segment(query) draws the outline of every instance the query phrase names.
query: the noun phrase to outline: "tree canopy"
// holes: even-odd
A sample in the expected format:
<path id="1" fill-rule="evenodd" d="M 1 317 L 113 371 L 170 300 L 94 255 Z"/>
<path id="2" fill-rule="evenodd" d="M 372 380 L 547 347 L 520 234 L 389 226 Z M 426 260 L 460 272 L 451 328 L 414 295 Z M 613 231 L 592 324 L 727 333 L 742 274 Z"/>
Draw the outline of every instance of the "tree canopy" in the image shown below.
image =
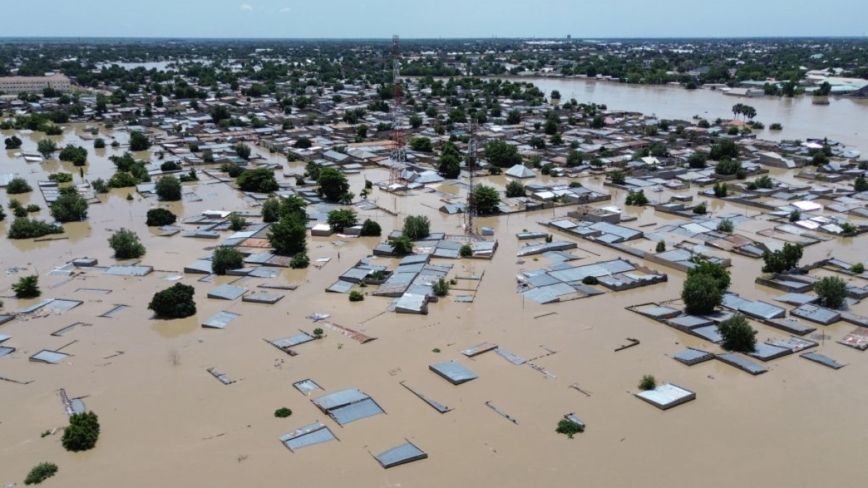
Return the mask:
<path id="1" fill-rule="evenodd" d="M 272 169 L 268 168 L 259 168 L 245 171 L 237 178 L 236 183 L 242 191 L 257 193 L 271 193 L 277 191 L 279 187 Z"/>
<path id="2" fill-rule="evenodd" d="M 109 245 L 114 251 L 116 259 L 132 259 L 140 257 L 144 255 L 146 250 L 135 233 L 125 228 L 122 228 L 117 231 L 108 239 Z"/>
<path id="3" fill-rule="evenodd" d="M 347 178 L 341 172 L 334 168 L 327 167 L 321 169 L 317 182 L 319 186 L 319 193 L 323 199 L 332 202 L 338 202 L 344 199 L 348 192 L 350 187 Z"/>
<path id="4" fill-rule="evenodd" d="M 511 145 L 499 140 L 492 140 L 485 144 L 484 154 L 488 162 L 499 167 L 511 167 L 517 164 L 521 163 L 522 159 L 516 146 Z"/>
<path id="5" fill-rule="evenodd" d="M 155 191 L 159 198 L 164 201 L 177 201 L 182 199 L 182 187 L 180 181 L 173 176 L 164 176 L 158 180 L 155 186 Z"/>
<path id="6" fill-rule="evenodd" d="M 414 216 L 412 215 L 405 218 L 402 231 L 402 235 L 403 235 L 413 240 L 418 240 L 423 239 L 430 234 L 430 222 L 428 218 L 424 216 Z"/>
<path id="7" fill-rule="evenodd" d="M 97 415 L 91 411 L 71 415 L 69 420 L 70 424 L 64 431 L 62 438 L 62 445 L 66 450 L 76 452 L 89 450 L 96 446 L 100 432 L 100 427 Z"/>
<path id="8" fill-rule="evenodd" d="M 176 282 L 173 286 L 155 293 L 151 301 L 148 306 L 148 309 L 154 311 L 157 318 L 168 319 L 183 318 L 191 316 L 196 314 L 196 305 L 193 299 L 196 290 L 191 286 Z"/>
<path id="9" fill-rule="evenodd" d="M 86 199 L 80 195 L 75 187 L 65 187 L 60 189 L 59 195 L 55 201 L 50 204 L 50 212 L 53 218 L 61 223 L 84 220 L 87 216 L 88 210 L 88 204 Z"/>
<path id="10" fill-rule="evenodd" d="M 492 215 L 498 212 L 498 205 L 500 202 L 500 197 L 498 192 L 495 188 L 484 185 L 476 185 L 473 189 L 470 198 L 471 208 L 470 210 L 481 216 Z"/>
<path id="11" fill-rule="evenodd" d="M 765 250 L 762 257 L 765 264 L 761 270 L 766 273 L 779 273 L 791 270 L 796 267 L 803 254 L 803 247 L 799 244 L 795 244 L 785 243 L 782 250 L 771 251 Z"/>

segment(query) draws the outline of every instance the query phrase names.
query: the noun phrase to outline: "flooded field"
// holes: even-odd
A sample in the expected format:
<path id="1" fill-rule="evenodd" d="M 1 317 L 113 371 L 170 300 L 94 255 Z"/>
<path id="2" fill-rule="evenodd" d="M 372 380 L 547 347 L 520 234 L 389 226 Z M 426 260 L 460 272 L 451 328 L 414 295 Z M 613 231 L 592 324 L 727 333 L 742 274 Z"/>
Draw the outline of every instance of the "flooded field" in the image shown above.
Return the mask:
<path id="1" fill-rule="evenodd" d="M 215 240 L 160 236 L 144 224 L 147 209 L 165 205 L 182 218 L 207 210 L 258 211 L 230 186 L 202 175 L 200 182 L 183 185 L 202 199 L 165 204 L 117 189 L 90 207 L 88 221 L 65 225 L 67 239 L 46 242 L 12 241 L 5 238 L 11 215 L 0 226 L 0 290 L 6 311 L 20 310 L 39 301 L 12 299 L 10 287 L 20 276 L 38 272 L 44 297 L 84 301 L 72 311 L 10 322 L 0 327 L 17 351 L 0 359 L 0 376 L 29 384 L 0 381 L 0 484 L 21 481 L 32 464 L 54 461 L 61 471 L 45 485 L 69 487 L 164 486 L 256 487 L 311 486 L 414 487 L 473 486 L 684 486 L 729 487 L 737 477 L 751 486 L 862 486 L 864 471 L 861 451 L 868 443 L 868 420 L 861 410 L 868 401 L 863 379 L 868 369 L 865 353 L 835 343 L 854 326 L 842 322 L 816 331 L 827 336 L 815 350 L 848 365 L 837 372 L 792 355 L 765 364 L 770 372 L 755 377 L 714 360 L 690 368 L 668 357 L 690 346 L 719 353 L 720 348 L 624 309 L 630 305 L 679 298 L 684 274 L 581 239 L 575 253 L 583 264 L 621 257 L 669 274 L 666 283 L 562 303 L 539 305 L 517 293 L 516 273 L 553 264 L 547 257 L 517 259 L 519 231 L 547 231 L 538 222 L 566 215 L 567 208 L 480 219 L 477 225 L 494 227 L 499 246 L 493 260 L 431 260 L 454 266 L 448 277 L 483 276 L 481 281 L 463 280 L 425 316 L 384 313 L 391 299 L 371 296 L 358 304 L 324 290 L 381 241 L 376 238 L 312 237 L 308 241 L 310 259 L 331 258 L 323 267 L 283 271 L 274 279 L 253 278 L 236 284 L 253 290 L 260 284 L 299 285 L 275 306 L 205 298 L 212 288 L 238 279 L 226 276 L 208 283 L 189 273 L 180 282 L 196 287 L 197 316 L 181 320 L 155 321 L 146 307 L 153 294 L 230 234 Z M 433 231 L 459 234 L 462 220 L 436 211 L 445 195 L 463 196 L 466 190 L 443 186 L 442 191 L 396 196 L 375 189 L 370 199 L 398 216 L 380 210 L 358 212 L 380 223 L 386 235 L 412 213 L 430 217 Z M 148 251 L 141 261 L 156 271 L 143 278 L 111 276 L 88 270 L 69 279 L 46 274 L 76 257 L 98 258 L 100 266 L 115 263 L 107 238 L 122 226 L 137 232 Z M 309 401 L 292 383 L 311 378 L 328 393 L 356 387 L 372 397 L 387 412 L 340 428 Z M 96 449 L 76 455 L 62 450 L 59 433 L 42 438 L 39 433 L 68 424 L 58 392 L 62 388 L 99 414 L 102 431 Z M 559 81 L 541 85 L 582 101 L 597 99 L 611 106 L 685 119 L 700 109 L 657 106 L 647 92 L 665 93 L 666 88 L 639 88 L 632 99 L 614 99 L 602 83 L 574 95 Z M 0 152 L 0 173 L 20 173 L 36 191 L 15 198 L 42 206 L 39 218 L 50 218 L 35 182 L 62 168 L 80 182 L 79 169 L 55 160 L 29 165 L 9 151 Z M 313 313 L 330 314 L 333 322 L 378 339 L 363 345 L 327 327 L 324 338 L 298 347 L 294 358 L 264 342 L 322 326 L 306 318 Z M 645 373 L 696 392 L 696 400 L 664 413 L 632 396 Z M 754 283 L 762 262 L 730 253 L 733 291 L 748 299 L 772 302 L 781 292 Z M 328 425 L 340 440 L 290 453 L 277 437 L 318 420 Z M 864 242 L 836 238 L 805 248 L 804 264 L 830 256 L 853 262 L 866 260 Z M 865 107 L 843 100 L 814 110 L 845 114 L 822 134 L 859 147 L 853 116 Z M 82 126 L 54 139 L 86 146 L 91 154 L 83 177 L 108 179 L 115 169 L 107 157 L 124 149 L 93 150 L 90 142 L 81 143 Z M 429 459 L 384 471 L 372 457 L 407 440 L 428 453 Z M 548 377 L 527 365 L 517 366 L 490 352 L 468 359 L 459 352 L 487 340 L 533 362 L 556 377 Z M 455 387 L 428 370 L 428 365 L 456 359 L 480 378 Z M 650 208 L 625 210 L 637 219 L 628 226 L 648 230 L 675 218 Z M 572 440 L 553 432 L 559 419 L 572 412 L 589 425 Z M 771 109 L 758 100 L 759 120 L 783 122 L 786 138 L 800 135 L 801 111 L 790 120 L 763 114 Z M 62 348 L 70 356 L 57 366 L 28 361 L 40 349 Z M 223 309 L 241 315 L 223 330 L 201 328 L 200 323 Z M 707 97 L 710 116 L 725 115 L 732 98 L 699 91 L 689 96 Z M 389 177 L 383 169 L 350 176 L 351 190 L 358 194 L 366 178 L 377 183 Z M 611 205 L 623 206 L 626 191 L 604 188 L 601 179 L 585 178 L 582 185 L 613 194 Z M 400 386 L 401 382 L 455 410 L 442 415 Z M 713 200 L 711 212 L 757 215 L 758 210 Z M 775 223 L 757 219 L 739 231 L 756 239 Z M 789 335 L 754 321 L 759 340 Z M 472 303 L 454 302 L 459 289 L 479 285 Z M 237 381 L 227 387 L 205 370 L 213 367 Z M 302 166 L 265 153 L 288 170 L 301 172 Z M 520 422 L 516 425 L 485 406 L 488 401 Z M 50 334 L 78 321 L 86 323 L 57 338 Z M 614 353 L 629 337 L 641 340 L 638 346 Z M 98 317 L 119 304 L 130 306 L 109 318 Z M 289 419 L 273 417 L 279 407 L 293 409 Z M 648 196 L 665 202 L 673 193 L 666 191 Z M 498 176 L 488 182 L 502 188 L 506 181 Z M 851 309 L 868 316 L 865 302 Z M 773 177 L 792 182 L 792 177 L 773 171 Z M 381 258 L 375 262 L 394 266 L 397 260 Z M 96 294 L 84 289 L 108 289 L 110 294 Z M 124 132 L 112 133 L 123 144 Z M 555 232 L 555 239 L 575 240 Z"/>

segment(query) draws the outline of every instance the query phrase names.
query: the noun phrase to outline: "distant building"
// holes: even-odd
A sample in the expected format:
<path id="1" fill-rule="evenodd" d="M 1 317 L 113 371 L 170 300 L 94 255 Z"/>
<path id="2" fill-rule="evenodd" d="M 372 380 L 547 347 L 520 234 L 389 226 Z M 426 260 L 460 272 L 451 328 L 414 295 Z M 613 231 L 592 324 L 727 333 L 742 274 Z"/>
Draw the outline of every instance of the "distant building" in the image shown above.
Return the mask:
<path id="1" fill-rule="evenodd" d="M 66 93 L 70 91 L 71 87 L 70 79 L 66 76 L 61 74 L 56 74 L 49 76 L 24 76 L 0 77 L 0 92 L 11 94 L 26 93 L 40 93 L 46 88 L 52 88 L 58 91 Z"/>

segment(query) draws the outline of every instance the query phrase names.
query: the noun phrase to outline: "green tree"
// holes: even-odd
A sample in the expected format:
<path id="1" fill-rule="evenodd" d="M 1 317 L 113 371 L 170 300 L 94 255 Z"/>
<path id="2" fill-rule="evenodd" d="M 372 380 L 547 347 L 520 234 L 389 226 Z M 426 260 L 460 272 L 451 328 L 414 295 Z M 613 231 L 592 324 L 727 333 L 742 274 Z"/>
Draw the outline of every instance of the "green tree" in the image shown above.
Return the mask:
<path id="1" fill-rule="evenodd" d="M 694 152 L 689 156 L 688 161 L 688 165 L 690 168 L 701 169 L 706 167 L 707 159 L 707 155 L 702 152 Z"/>
<path id="2" fill-rule="evenodd" d="M 12 289 L 15 294 L 16 298 L 22 299 L 35 298 L 41 295 L 41 291 L 38 285 L 38 275 L 28 275 L 20 278 L 17 283 L 12 285 Z"/>
<path id="3" fill-rule="evenodd" d="M 216 124 L 218 124 L 223 120 L 227 120 L 232 118 L 228 105 L 219 105 L 211 108 L 210 113 L 212 121 Z"/>
<path id="4" fill-rule="evenodd" d="M 721 161 L 725 159 L 731 159 L 733 160 L 737 158 L 739 153 L 738 146 L 731 140 L 725 139 L 712 145 L 709 155 L 710 160 Z"/>
<path id="5" fill-rule="evenodd" d="M 823 278 L 815 284 L 814 291 L 820 299 L 819 302 L 822 306 L 835 309 L 839 308 L 843 305 L 848 294 L 846 282 L 840 278 L 834 276 Z"/>
<path id="6" fill-rule="evenodd" d="M 357 224 L 357 216 L 354 210 L 350 209 L 336 209 L 329 212 L 327 218 L 327 223 L 337 232 L 342 232 L 346 228 L 351 227 Z"/>
<path id="7" fill-rule="evenodd" d="M 50 204 L 50 212 L 53 218 L 61 223 L 84 220 L 87 216 L 88 208 L 88 204 L 86 199 L 80 195 L 75 187 L 65 187 L 60 189 L 59 195 L 55 201 Z"/>
<path id="8" fill-rule="evenodd" d="M 312 147 L 313 143 L 309 138 L 305 137 L 301 137 L 295 141 L 293 145 L 294 148 L 305 149 Z"/>
<path id="9" fill-rule="evenodd" d="M 380 236 L 382 232 L 380 225 L 376 222 L 367 218 L 363 223 L 361 229 L 360 236 Z"/>
<path id="10" fill-rule="evenodd" d="M 251 153 L 251 148 L 247 144 L 239 143 L 234 146 L 235 153 L 241 158 L 245 160 L 249 160 Z"/>
<path id="11" fill-rule="evenodd" d="M 417 129 L 422 125 L 423 121 L 422 117 L 417 114 L 413 114 L 409 119 L 409 123 L 413 129 Z"/>
<path id="12" fill-rule="evenodd" d="M 751 327 L 744 315 L 737 313 L 731 317 L 720 322 L 718 326 L 719 333 L 723 338 L 722 346 L 725 350 L 746 353 L 755 352 L 756 338 L 757 331 Z"/>
<path id="13" fill-rule="evenodd" d="M 305 209 L 308 205 L 306 201 L 296 195 L 290 195 L 282 200 L 280 204 L 279 215 L 281 219 L 288 216 L 293 216 L 297 217 L 303 221 L 307 220 L 307 215 Z"/>
<path id="14" fill-rule="evenodd" d="M 100 431 L 100 427 L 97 415 L 90 410 L 89 412 L 77 413 L 70 416 L 70 424 L 64 431 L 62 438 L 62 445 L 66 450 L 76 452 L 89 450 L 95 447 L 99 437 Z"/>
<path id="15" fill-rule="evenodd" d="M 463 258 L 472 257 L 473 255 L 473 250 L 471 246 L 467 244 L 463 244 L 459 251 L 459 256 Z"/>
<path id="16" fill-rule="evenodd" d="M 195 289 L 191 286 L 180 283 L 176 283 L 172 286 L 156 293 L 147 307 L 154 312 L 157 318 L 166 319 L 185 318 L 196 314 L 196 305 L 194 299 Z"/>
<path id="17" fill-rule="evenodd" d="M 306 244 L 307 230 L 305 226 L 305 219 L 297 214 L 284 215 L 278 222 L 271 224 L 267 237 L 275 252 L 280 255 L 290 256 L 298 253 L 302 253 L 306 251 Z"/>
<path id="18" fill-rule="evenodd" d="M 661 253 L 666 251 L 666 244 L 664 240 L 660 240 L 657 244 L 656 247 L 656 251 L 657 253 Z"/>
<path id="19" fill-rule="evenodd" d="M 619 171 L 614 171 L 608 175 L 610 177 L 612 184 L 621 185 L 625 184 L 626 176 L 623 172 Z"/>
<path id="20" fill-rule="evenodd" d="M 684 283 L 681 296 L 683 302 L 687 313 L 697 315 L 703 315 L 713 312 L 715 308 L 721 304 L 723 296 L 717 280 L 709 274 L 701 273 L 688 276 Z"/>
<path id="21" fill-rule="evenodd" d="M 334 168 L 327 167 L 321 169 L 317 182 L 319 186 L 319 193 L 322 198 L 330 202 L 338 202 L 346 195 L 349 190 L 349 183 L 346 177 L 341 172 Z"/>
<path id="22" fill-rule="evenodd" d="M 261 215 L 264 223 L 270 223 L 278 221 L 280 217 L 280 202 L 275 198 L 269 198 L 263 202 L 262 207 Z"/>
<path id="23" fill-rule="evenodd" d="M 164 201 L 177 201 L 182 199 L 182 186 L 178 179 L 173 176 L 164 176 L 158 180 L 155 186 L 155 191 L 159 198 Z"/>
<path id="24" fill-rule="evenodd" d="M 580 433 L 584 432 L 585 427 L 583 425 L 567 419 L 561 419 L 558 423 L 555 431 L 560 434 L 565 434 L 569 439 L 573 439 L 573 437 L 576 433 Z"/>
<path id="25" fill-rule="evenodd" d="M 644 375 L 640 381 L 639 386 L 638 384 L 640 390 L 647 391 L 653 390 L 657 388 L 657 383 L 655 378 L 651 375 Z"/>
<path id="26" fill-rule="evenodd" d="M 450 287 L 450 283 L 441 277 L 432 285 L 432 289 L 436 297 L 445 297 L 448 293 Z"/>
<path id="27" fill-rule="evenodd" d="M 649 202 L 648 198 L 644 195 L 644 190 L 641 189 L 637 190 L 628 190 L 628 194 L 625 201 L 626 205 L 631 206 L 643 206 L 648 204 Z"/>
<path id="28" fill-rule="evenodd" d="M 715 281 L 717 289 L 723 294 L 729 289 L 731 282 L 731 276 L 728 270 L 723 266 L 717 263 L 712 262 L 704 258 L 693 258 L 693 265 L 687 272 L 688 277 L 704 274 L 712 277 Z"/>
<path id="29" fill-rule="evenodd" d="M 21 139 L 14 135 L 4 140 L 5 148 L 6 150 L 17 149 L 21 147 L 23 143 Z"/>
<path id="30" fill-rule="evenodd" d="M 21 194 L 31 192 L 32 188 L 24 178 L 17 177 L 10 180 L 6 187 L 7 194 Z"/>
<path id="31" fill-rule="evenodd" d="M 515 125 L 520 124 L 521 120 L 521 113 L 518 109 L 514 109 L 508 112 L 507 117 L 506 123 L 509 125 Z"/>
<path id="32" fill-rule="evenodd" d="M 10 239 L 29 239 L 42 237 L 46 235 L 63 233 L 65 229 L 60 225 L 54 224 L 50 224 L 40 220 L 24 218 L 16 218 L 10 226 L 6 236 Z"/>
<path id="33" fill-rule="evenodd" d="M 411 216 L 406 217 L 404 221 L 402 232 L 403 235 L 413 240 L 418 240 L 426 238 L 430 233 L 430 222 L 428 218 L 424 216 Z"/>
<path id="34" fill-rule="evenodd" d="M 144 151 L 151 147 L 151 143 L 150 138 L 141 132 L 137 131 L 132 131 L 130 134 L 130 150 L 134 152 Z"/>
<path id="35" fill-rule="evenodd" d="M 566 162 L 566 166 L 570 168 L 577 167 L 581 165 L 584 158 L 584 154 L 577 150 L 571 150 L 568 154 Z"/>
<path id="36" fill-rule="evenodd" d="M 259 168 L 245 171 L 237 178 L 236 182 L 241 191 L 257 193 L 271 193 L 277 191 L 279 187 L 272 169 L 268 168 Z"/>
<path id="37" fill-rule="evenodd" d="M 498 206 L 500 199 L 498 191 L 492 187 L 480 184 L 474 187 L 469 199 L 471 208 L 467 210 L 472 211 L 481 216 L 492 215 L 499 211 Z"/>
<path id="38" fill-rule="evenodd" d="M 94 139 L 94 148 L 97 149 L 102 149 L 106 147 L 105 140 L 102 138 L 98 138 Z"/>
<path id="39" fill-rule="evenodd" d="M 290 268 L 295 269 L 304 269 L 308 267 L 310 263 L 310 260 L 306 253 L 302 252 L 294 255 L 290 262 Z"/>
<path id="40" fill-rule="evenodd" d="M 510 167 L 515 165 L 521 163 L 522 159 L 518 151 L 517 147 L 498 140 L 492 140 L 485 145 L 484 154 L 488 162 L 499 167 Z"/>
<path id="41" fill-rule="evenodd" d="M 445 178 L 456 178 L 460 175 L 461 169 L 460 167 L 461 155 L 457 147 L 452 142 L 448 142 L 443 145 L 439 159 L 438 170 Z"/>
<path id="42" fill-rule="evenodd" d="M 24 485 L 38 484 L 47 479 L 57 474 L 58 468 L 56 464 L 44 462 L 33 467 L 24 480 Z"/>
<path id="43" fill-rule="evenodd" d="M 803 247 L 799 244 L 795 244 L 785 243 L 783 249 L 771 252 L 767 250 L 763 254 L 764 266 L 761 270 L 765 273 L 779 273 L 791 270 L 796 267 L 803 254 Z"/>
<path id="44" fill-rule="evenodd" d="M 868 191 L 868 181 L 864 177 L 860 176 L 855 179 L 854 184 L 854 190 L 858 192 L 863 192 Z"/>
<path id="45" fill-rule="evenodd" d="M 723 159 L 716 164 L 715 169 L 716 174 L 725 176 L 732 175 L 736 175 L 742 170 L 742 166 L 740 161 L 736 161 L 728 159 Z"/>
<path id="46" fill-rule="evenodd" d="M 509 198 L 522 197 L 526 197 L 526 190 L 524 185 L 518 181 L 514 180 L 509 182 L 506 186 L 506 196 Z"/>
<path id="47" fill-rule="evenodd" d="M 228 270 L 238 269 L 244 267 L 244 256 L 235 248 L 223 246 L 219 246 L 214 251 L 211 262 L 212 266 L 212 272 L 218 275 L 225 275 Z"/>
<path id="48" fill-rule="evenodd" d="M 49 139 L 41 139 L 37 144 L 37 151 L 45 158 L 49 158 L 57 149 L 56 143 Z"/>
<path id="49" fill-rule="evenodd" d="M 430 139 L 426 137 L 412 137 L 409 142 L 412 149 L 416 151 L 425 152 L 432 152 L 433 148 L 432 143 Z"/>
<path id="50" fill-rule="evenodd" d="M 148 226 L 163 226 L 170 225 L 176 222 L 177 216 L 167 209 L 163 208 L 155 208 L 148 210 L 146 224 Z"/>
<path id="51" fill-rule="evenodd" d="M 64 149 L 60 151 L 58 158 L 62 161 L 67 161 L 72 162 L 74 166 L 85 166 L 88 153 L 85 148 L 68 144 Z"/>
<path id="52" fill-rule="evenodd" d="M 388 243 L 391 245 L 393 253 L 400 256 L 403 255 L 408 255 L 413 253 L 414 244 L 412 240 L 405 235 L 403 235 L 392 240 Z"/>
<path id="53" fill-rule="evenodd" d="M 114 251 L 116 259 L 134 259 L 143 256 L 146 252 L 146 250 L 135 233 L 124 228 L 117 231 L 108 239 L 109 245 Z"/>

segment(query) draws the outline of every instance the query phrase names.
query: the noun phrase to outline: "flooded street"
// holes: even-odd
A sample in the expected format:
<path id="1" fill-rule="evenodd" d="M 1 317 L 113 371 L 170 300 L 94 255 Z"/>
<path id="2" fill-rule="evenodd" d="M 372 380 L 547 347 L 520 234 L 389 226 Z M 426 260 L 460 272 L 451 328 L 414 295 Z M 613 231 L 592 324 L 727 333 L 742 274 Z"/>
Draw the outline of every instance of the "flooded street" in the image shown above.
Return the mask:
<path id="1" fill-rule="evenodd" d="M 218 277 L 210 284 L 189 273 L 179 282 L 196 287 L 197 316 L 159 322 L 146 307 L 154 293 L 174 284 L 169 280 L 231 234 L 226 231 L 216 240 L 161 236 L 144 225 L 146 210 L 163 205 L 183 219 L 207 210 L 256 211 L 239 192 L 200 173 L 200 181 L 183 185 L 202 199 L 165 204 L 137 195 L 132 188 L 112 191 L 90 207 L 87 222 L 64 225 L 68 239 L 44 242 L 6 240 L 11 214 L 0 226 L 0 289 L 7 313 L 38 302 L 12 298 L 10 286 L 22 276 L 38 271 L 43 297 L 82 300 L 84 304 L 65 313 L 8 322 L 0 330 L 18 351 L 0 359 L 0 376 L 29 384 L 0 381 L 0 485 L 22 479 L 31 465 L 50 460 L 61 469 L 45 486 L 95 488 L 173 486 L 240 487 L 328 486 L 389 487 L 575 487 L 691 486 L 730 487 L 736 477 L 751 486 L 863 486 L 863 451 L 868 444 L 866 353 L 835 343 L 855 326 L 841 322 L 816 331 L 827 336 L 815 350 L 848 365 L 837 372 L 793 355 L 765 363 L 770 372 L 755 377 L 715 360 L 688 367 L 669 357 L 688 346 L 720 353 L 720 348 L 624 309 L 631 305 L 679 298 L 684 274 L 581 239 L 574 253 L 583 265 L 620 257 L 668 274 L 667 283 L 544 306 L 517 294 L 516 273 L 555 264 L 543 256 L 518 259 L 518 231 L 549 231 L 538 222 L 567 215 L 567 208 L 478 219 L 477 225 L 494 227 L 498 248 L 493 260 L 432 258 L 434 264 L 454 265 L 449 278 L 482 275 L 481 281 L 459 279 L 448 297 L 430 305 L 427 317 L 384 312 L 392 299 L 372 296 L 357 304 L 325 289 L 381 241 L 377 238 L 308 237 L 310 262 L 331 258 L 321 269 L 284 270 L 274 279 L 251 278 L 235 284 L 253 290 L 260 284 L 299 285 L 274 306 L 206 298 L 207 292 L 238 277 Z M 736 99 L 712 92 L 559 80 L 536 80 L 547 94 L 556 88 L 566 97 L 670 118 L 725 117 Z M 785 138 L 828 137 L 865 150 L 865 102 L 835 99 L 829 107 L 802 100 L 752 100 L 763 123 L 782 122 Z M 375 189 L 369 199 L 399 215 L 360 210 L 358 220 L 375 219 L 386 235 L 412 213 L 429 216 L 433 232 L 461 233 L 462 216 L 437 212 L 443 198 L 467 194 L 446 183 L 436 192 L 418 191 L 404 198 Z M 121 226 L 135 231 L 148 250 L 141 262 L 156 271 L 143 278 L 111 276 L 85 269 L 71 279 L 46 274 L 75 257 L 97 258 L 101 267 L 115 263 L 106 239 Z M 96 449 L 83 453 L 64 452 L 59 433 L 42 438 L 39 433 L 68 424 L 58 392 L 61 387 L 99 414 L 101 433 Z M 310 403 L 310 397 L 356 387 L 373 397 L 386 413 L 340 427 Z M 78 168 L 55 160 L 31 164 L 0 151 L 0 173 L 19 173 L 35 190 L 16 199 L 43 207 L 38 218 L 51 218 L 35 182 L 62 168 L 80 182 Z M 632 396 L 645 373 L 696 392 L 696 401 L 662 412 Z M 323 326 L 304 317 L 316 312 L 331 314 L 331 321 L 378 339 L 364 345 L 325 326 L 325 338 L 296 347 L 294 358 L 264 342 Z M 754 284 L 763 261 L 716 250 L 733 262 L 731 290 L 747 299 L 771 302 L 783 292 Z M 81 141 L 82 126 L 53 139 L 89 148 L 85 179 L 109 178 L 115 170 L 107 156 L 123 154 L 123 148 L 93 151 L 91 141 Z M 290 452 L 277 437 L 318 420 L 328 425 L 340 440 Z M 806 248 L 803 264 L 832 256 L 850 262 L 866 260 L 865 244 L 836 238 Z M 428 453 L 429 459 L 384 471 L 372 457 L 407 440 Z M 486 341 L 500 346 L 556 375 L 552 379 L 526 365 L 516 366 L 492 352 L 466 359 L 459 351 Z M 427 369 L 430 364 L 454 359 L 480 377 L 456 387 Z M 638 220 L 625 225 L 648 232 L 674 218 L 648 208 L 626 210 Z M 553 431 L 564 414 L 574 412 L 589 428 L 571 440 Z M 32 353 L 63 347 L 70 356 L 57 366 L 28 361 Z M 224 309 L 241 315 L 222 330 L 201 328 L 202 322 Z M 387 181 L 387 171 L 374 169 L 350 177 L 351 190 L 358 195 L 366 180 Z M 584 178 L 582 185 L 614 194 L 610 205 L 624 206 L 625 191 L 604 188 L 602 179 Z M 455 410 L 441 415 L 402 387 L 401 382 Z M 759 241 L 769 240 L 755 233 L 777 225 L 759 218 L 737 231 Z M 758 210 L 713 200 L 712 212 L 757 215 Z M 306 397 L 292 383 L 311 378 L 325 389 Z M 759 340 L 789 335 L 753 321 Z M 205 371 L 212 366 L 237 382 L 226 387 Z M 515 425 L 485 406 L 488 401 L 521 422 Z M 270 155 L 290 171 L 301 172 L 303 165 Z M 57 338 L 50 333 L 77 322 L 86 323 Z M 641 340 L 641 345 L 614 353 L 629 337 Z M 109 318 L 98 317 L 118 304 L 130 306 Z M 290 418 L 273 417 L 279 407 L 293 409 Z M 472 304 L 453 301 L 462 294 L 475 294 Z M 507 179 L 495 176 L 487 182 L 502 189 Z M 22 149 L 32 151 L 38 136 L 31 136 Z M 394 266 L 397 260 L 379 257 L 374 263 Z M 851 310 L 868 316 L 864 301 Z M 666 202 L 674 192 L 649 195 Z M 83 289 L 109 289 L 110 294 L 96 294 Z M 124 145 L 126 133 L 112 134 Z M 589 396 L 569 387 L 577 383 Z M 555 232 L 555 239 L 575 240 Z"/>

